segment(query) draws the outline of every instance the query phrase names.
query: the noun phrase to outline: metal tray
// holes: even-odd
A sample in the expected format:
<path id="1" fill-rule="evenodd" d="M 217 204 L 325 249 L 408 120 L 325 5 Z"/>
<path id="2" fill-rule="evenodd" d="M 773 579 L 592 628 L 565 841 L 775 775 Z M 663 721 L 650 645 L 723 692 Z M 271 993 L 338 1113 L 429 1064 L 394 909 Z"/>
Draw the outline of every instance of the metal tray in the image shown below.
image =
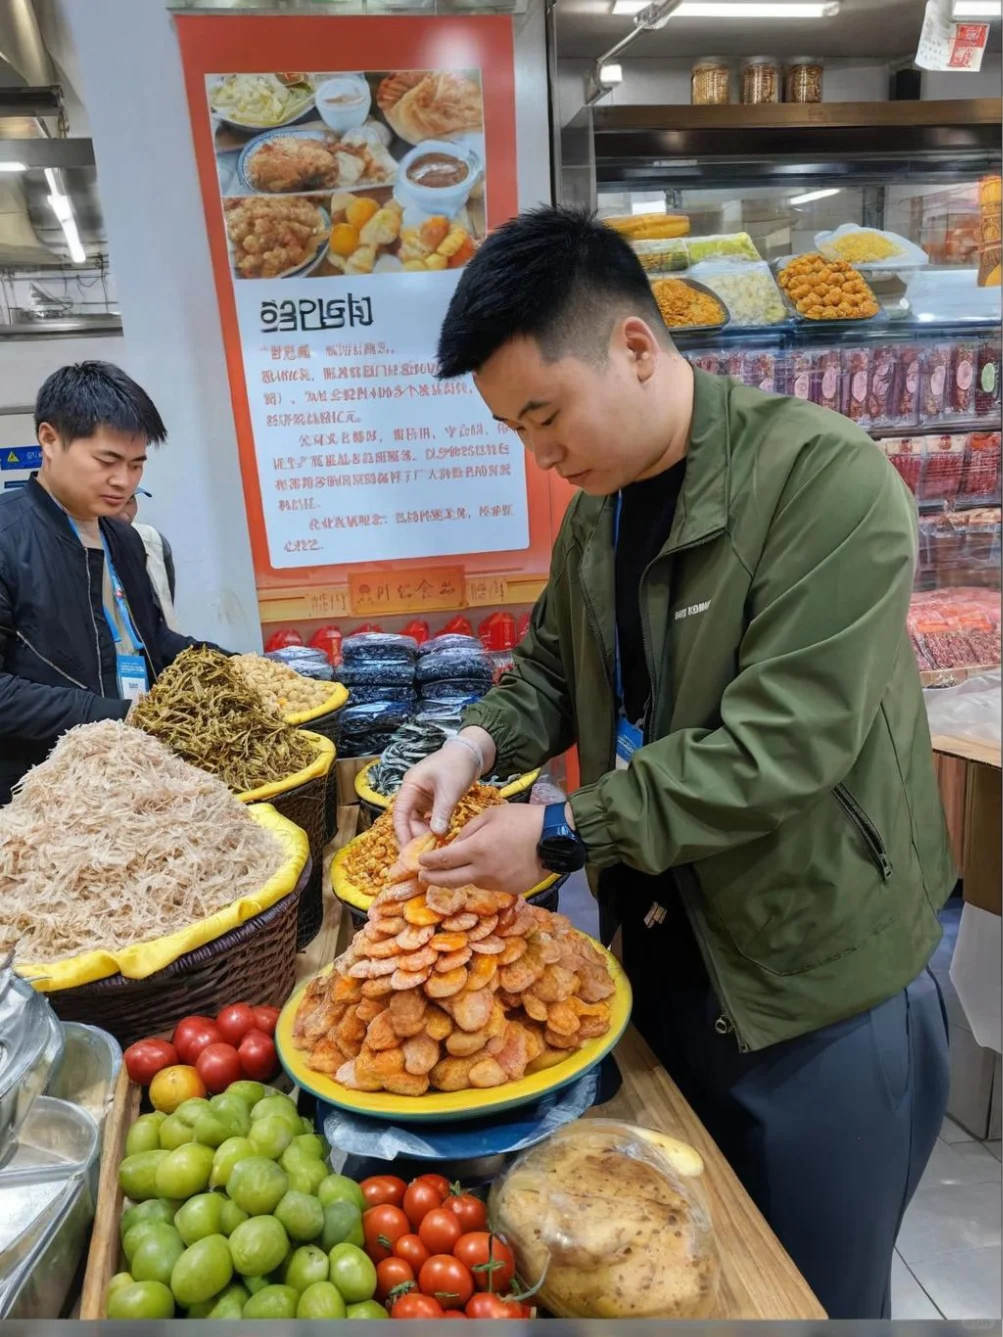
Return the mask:
<path id="1" fill-rule="evenodd" d="M 63 1022 L 62 1026 L 64 1041 L 63 1056 L 50 1076 L 46 1095 L 78 1106 L 88 1112 L 101 1128 L 113 1098 L 116 1080 L 122 1061 L 122 1050 L 115 1038 L 107 1032 L 96 1027 L 74 1022 Z"/>
<path id="2" fill-rule="evenodd" d="M 44 996 L 12 972 L 12 950 L 0 962 L 0 1167 L 13 1154 L 18 1131 L 36 1098 L 45 1088 L 51 1071 L 58 1062 L 63 1048 L 63 1034 L 55 1015 Z"/>
<path id="3" fill-rule="evenodd" d="M 801 257 L 791 256 L 772 262 L 772 266 L 778 290 L 785 305 L 795 323 L 804 327 L 839 331 L 859 328 L 887 322 L 887 313 L 864 274 L 859 275 L 870 291 L 879 309 L 874 315 L 860 318 L 820 319 L 807 317 L 798 312 L 795 304 L 779 281 L 779 275 L 788 263 Z"/>
<path id="4" fill-rule="evenodd" d="M 725 314 L 725 319 L 718 324 L 679 326 L 665 326 L 671 335 L 676 333 L 687 334 L 710 332 L 716 333 L 725 329 L 730 323 L 730 311 L 723 299 L 708 286 L 683 274 L 670 274 L 649 276 L 649 282 L 652 284 L 659 279 L 671 279 L 685 284 L 691 288 L 700 292 L 711 298 L 721 307 Z"/>

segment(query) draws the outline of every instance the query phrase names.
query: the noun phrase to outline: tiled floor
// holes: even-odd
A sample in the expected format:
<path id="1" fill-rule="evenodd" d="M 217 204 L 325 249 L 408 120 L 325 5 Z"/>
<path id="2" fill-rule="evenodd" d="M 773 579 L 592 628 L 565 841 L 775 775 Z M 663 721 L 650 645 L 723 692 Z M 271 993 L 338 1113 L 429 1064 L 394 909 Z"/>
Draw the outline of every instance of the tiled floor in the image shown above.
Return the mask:
<path id="1" fill-rule="evenodd" d="M 892 1273 L 892 1315 L 894 1319 L 999 1319 L 1001 1315 L 1001 1142 L 979 1142 L 953 1121 L 946 1119 L 926 1172 L 906 1215 L 897 1244 Z M 575 875 L 561 889 L 561 908 L 584 932 L 597 933 L 598 915 L 583 875 Z M 958 908 L 952 905 L 944 914 L 944 939 L 931 965 L 946 993 L 949 1009 L 955 1001 L 947 975 L 957 933 Z"/>

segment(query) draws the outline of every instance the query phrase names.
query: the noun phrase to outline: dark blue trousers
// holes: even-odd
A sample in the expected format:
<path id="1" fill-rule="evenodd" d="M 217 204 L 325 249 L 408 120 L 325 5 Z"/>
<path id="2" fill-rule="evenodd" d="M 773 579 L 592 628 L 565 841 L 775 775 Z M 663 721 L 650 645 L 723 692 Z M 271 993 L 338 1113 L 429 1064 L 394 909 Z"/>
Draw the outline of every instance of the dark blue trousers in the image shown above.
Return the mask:
<path id="1" fill-rule="evenodd" d="M 939 988 L 929 970 L 887 1001 L 866 1013 L 754 1053 L 741 1053 L 733 1035 L 718 1034 L 714 1026 L 721 1009 L 709 988 L 691 968 L 682 972 L 687 988 L 673 990 L 673 951 L 681 945 L 632 914 L 622 923 L 624 964 L 635 992 L 634 1022 L 696 1112 L 832 1319 L 889 1319 L 891 1258 L 903 1216 L 930 1157 L 946 1110 L 949 1080 L 947 1022 Z"/>

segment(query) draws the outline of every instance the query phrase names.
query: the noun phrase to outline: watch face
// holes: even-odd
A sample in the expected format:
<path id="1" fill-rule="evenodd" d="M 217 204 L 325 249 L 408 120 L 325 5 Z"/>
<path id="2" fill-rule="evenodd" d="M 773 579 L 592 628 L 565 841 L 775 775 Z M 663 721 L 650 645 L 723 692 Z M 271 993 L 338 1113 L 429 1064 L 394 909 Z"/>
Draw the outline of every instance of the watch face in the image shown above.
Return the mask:
<path id="1" fill-rule="evenodd" d="M 576 871 L 585 866 L 585 856 L 583 844 L 569 829 L 569 833 L 565 834 L 548 836 L 541 840 L 538 848 L 541 862 L 550 872 L 564 874 Z"/>

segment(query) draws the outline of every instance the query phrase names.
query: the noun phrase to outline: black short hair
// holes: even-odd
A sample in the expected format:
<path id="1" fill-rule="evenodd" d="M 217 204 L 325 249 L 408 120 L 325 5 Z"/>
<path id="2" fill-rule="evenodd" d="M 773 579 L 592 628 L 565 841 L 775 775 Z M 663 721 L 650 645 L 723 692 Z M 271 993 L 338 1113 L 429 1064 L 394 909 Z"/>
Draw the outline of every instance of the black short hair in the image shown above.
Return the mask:
<path id="1" fill-rule="evenodd" d="M 519 336 L 534 337 L 546 357 L 555 360 L 570 353 L 601 363 L 605 360 L 614 321 L 632 313 L 646 320 L 667 344 L 671 342 L 642 266 L 627 241 L 588 210 L 575 207 L 541 207 L 519 215 L 491 233 L 463 271 L 441 329 L 438 351 L 439 376 L 444 380 L 478 370 L 502 345 Z"/>
<path id="2" fill-rule="evenodd" d="M 167 432 L 158 410 L 147 393 L 119 367 L 105 361 L 87 361 L 65 366 L 52 373 L 44 382 L 37 395 L 34 414 L 36 434 L 43 423 L 47 423 L 57 431 L 65 445 L 79 438 L 90 438 L 102 426 L 125 434 L 142 436 L 149 444 L 161 444 L 166 438 Z"/>

